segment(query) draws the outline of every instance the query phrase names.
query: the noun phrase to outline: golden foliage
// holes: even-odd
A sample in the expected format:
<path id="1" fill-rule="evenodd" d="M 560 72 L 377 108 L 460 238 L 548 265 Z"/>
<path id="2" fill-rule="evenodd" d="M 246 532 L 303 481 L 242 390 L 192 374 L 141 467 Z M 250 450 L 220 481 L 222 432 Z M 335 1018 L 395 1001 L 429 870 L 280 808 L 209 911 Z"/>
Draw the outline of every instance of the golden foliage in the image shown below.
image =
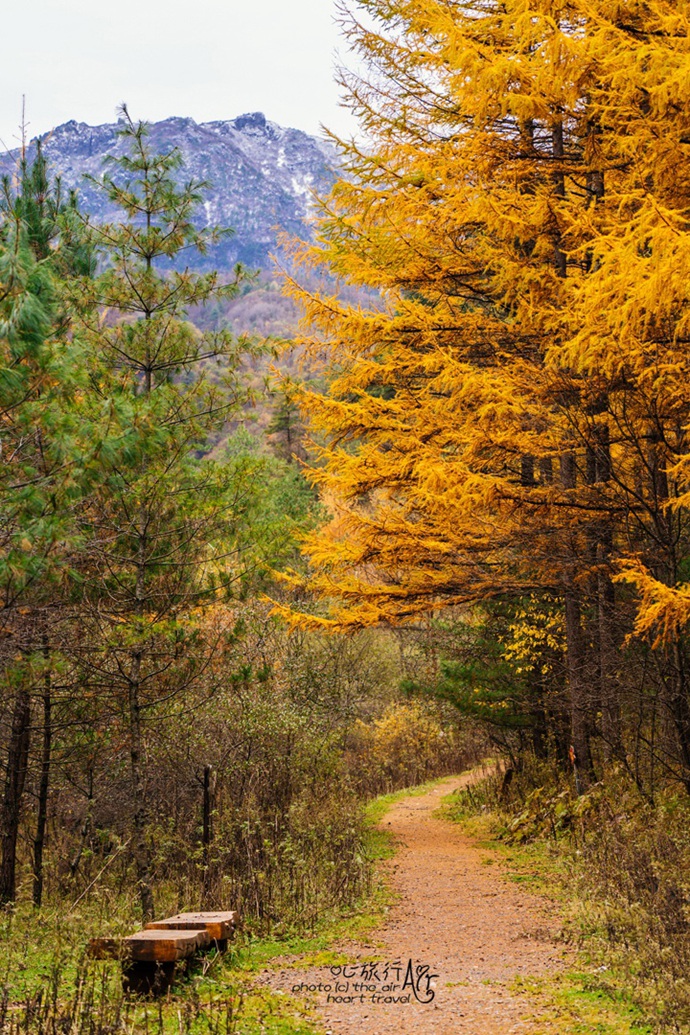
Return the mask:
<path id="1" fill-rule="evenodd" d="M 327 395 L 304 391 L 301 401 L 316 440 L 311 476 L 333 503 L 333 520 L 304 543 L 313 567 L 308 588 L 331 603 L 330 616 L 298 620 L 347 627 L 405 621 L 444 605 L 508 595 L 597 592 L 632 557 L 626 578 L 642 593 L 636 631 L 646 634 L 661 622 L 663 641 L 690 618 L 681 562 L 687 545 L 690 301 L 690 162 L 690 2 L 673 0 L 359 0 L 362 21 L 350 15 L 348 37 L 370 70 L 368 78 L 345 77 L 352 105 L 372 146 L 342 145 L 349 172 L 324 203 L 318 243 L 302 252 L 302 261 L 380 293 L 380 305 L 364 308 L 293 289 L 306 314 L 305 347 L 329 359 L 333 375 Z"/>

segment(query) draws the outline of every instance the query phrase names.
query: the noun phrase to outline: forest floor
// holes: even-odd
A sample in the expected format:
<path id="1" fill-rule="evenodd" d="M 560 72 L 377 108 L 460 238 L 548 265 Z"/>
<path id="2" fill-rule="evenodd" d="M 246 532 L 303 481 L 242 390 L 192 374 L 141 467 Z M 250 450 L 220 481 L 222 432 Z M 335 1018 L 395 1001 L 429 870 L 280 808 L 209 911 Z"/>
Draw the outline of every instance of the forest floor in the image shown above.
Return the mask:
<path id="1" fill-rule="evenodd" d="M 393 901 L 385 923 L 362 943 L 336 946 L 341 957 L 332 966 L 308 967 L 297 957 L 275 961 L 275 968 L 260 979 L 274 991 L 302 998 L 310 1004 L 327 1032 L 338 1035 L 517 1035 L 566 1030 L 588 1031 L 585 1027 L 567 1028 L 546 1018 L 540 996 L 529 995 L 529 984 L 565 973 L 575 956 L 559 937 L 562 925 L 557 905 L 508 880 L 495 856 L 458 825 L 436 815 L 443 798 L 472 779 L 472 773 L 442 781 L 419 796 L 407 796 L 393 804 L 381 823 L 392 835 L 398 850 L 385 864 Z M 606 1025 L 591 1030 L 624 1030 Z"/>

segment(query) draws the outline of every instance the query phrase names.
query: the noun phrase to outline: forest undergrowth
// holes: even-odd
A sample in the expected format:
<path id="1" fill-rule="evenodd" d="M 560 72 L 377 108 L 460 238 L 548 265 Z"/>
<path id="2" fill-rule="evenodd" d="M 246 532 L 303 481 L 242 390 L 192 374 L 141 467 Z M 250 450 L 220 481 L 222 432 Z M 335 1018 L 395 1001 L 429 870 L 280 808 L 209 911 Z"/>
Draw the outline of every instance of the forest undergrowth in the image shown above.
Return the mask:
<path id="1" fill-rule="evenodd" d="M 577 980 L 591 992 L 637 1008 L 639 1016 L 635 1030 L 684 1034 L 690 1031 L 690 943 L 688 917 L 690 898 L 690 805 L 684 790 L 668 786 L 651 799 L 643 795 L 626 773 L 617 771 L 579 795 L 563 771 L 528 759 L 508 781 L 501 769 L 451 796 L 445 807 L 445 815 L 466 825 L 486 845 L 499 849 L 513 880 L 558 899 L 564 918 L 562 937 L 578 949 L 583 973 Z"/>

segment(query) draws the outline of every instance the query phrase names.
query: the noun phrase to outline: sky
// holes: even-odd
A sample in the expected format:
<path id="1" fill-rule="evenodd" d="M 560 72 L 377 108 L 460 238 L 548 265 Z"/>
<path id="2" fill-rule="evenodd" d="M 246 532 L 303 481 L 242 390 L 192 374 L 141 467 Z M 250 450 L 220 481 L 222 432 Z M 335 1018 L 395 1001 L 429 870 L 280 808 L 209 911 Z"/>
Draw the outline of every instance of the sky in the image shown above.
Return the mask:
<path id="1" fill-rule="evenodd" d="M 335 0 L 14 0 L 3 15 L 5 45 L 0 63 L 0 139 L 6 148 L 17 146 L 24 94 L 29 139 L 71 119 L 96 124 L 115 121 L 118 104 L 126 102 L 133 118 L 155 121 L 171 116 L 188 116 L 198 121 L 232 118 L 246 112 L 261 111 L 280 124 L 318 133 L 321 123 L 343 136 L 355 131 L 351 116 L 339 103 L 339 89 L 334 80 L 335 60 L 347 60 L 347 50 L 335 22 Z"/>

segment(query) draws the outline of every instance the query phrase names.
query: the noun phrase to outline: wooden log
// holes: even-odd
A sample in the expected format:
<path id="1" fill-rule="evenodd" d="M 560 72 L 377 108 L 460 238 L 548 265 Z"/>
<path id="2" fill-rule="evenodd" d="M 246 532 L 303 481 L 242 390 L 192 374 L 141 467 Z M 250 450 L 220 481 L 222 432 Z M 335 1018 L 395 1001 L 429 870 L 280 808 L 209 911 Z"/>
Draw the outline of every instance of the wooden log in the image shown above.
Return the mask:
<path id="1" fill-rule="evenodd" d="M 147 929 L 123 938 L 102 938 L 92 939 L 89 946 L 89 952 L 92 957 L 100 959 L 114 958 L 134 962 L 173 962 L 188 957 L 201 948 L 207 947 L 211 943 L 211 938 L 206 929 L 198 926 L 196 928 L 152 930 Z"/>
<path id="2" fill-rule="evenodd" d="M 216 912 L 197 912 L 181 913 L 171 917 L 151 922 L 146 925 L 146 930 L 164 930 L 177 929 L 182 930 L 202 928 L 206 930 L 211 940 L 219 943 L 226 942 L 233 934 L 239 922 L 239 914 L 235 911 Z"/>

